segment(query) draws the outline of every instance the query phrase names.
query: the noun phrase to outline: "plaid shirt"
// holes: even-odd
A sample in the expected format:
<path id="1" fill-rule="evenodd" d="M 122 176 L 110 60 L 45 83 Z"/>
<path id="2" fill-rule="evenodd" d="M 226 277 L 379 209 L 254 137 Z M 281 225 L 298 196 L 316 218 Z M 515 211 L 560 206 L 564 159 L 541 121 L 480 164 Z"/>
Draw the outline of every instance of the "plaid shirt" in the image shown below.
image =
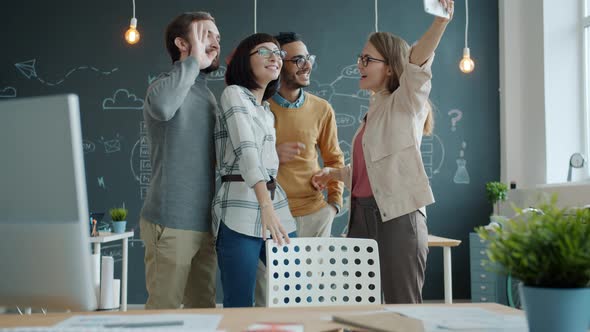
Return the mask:
<path id="1" fill-rule="evenodd" d="M 278 172 L 279 161 L 276 149 L 276 136 L 274 126 L 274 117 L 266 101 L 261 105 L 257 105 L 255 96 L 247 89 L 237 85 L 227 86 L 222 94 L 220 103 L 221 107 L 216 116 L 215 135 L 215 146 L 218 170 L 221 176 L 233 174 L 239 174 L 244 178 L 245 182 L 222 182 L 213 201 L 213 230 L 216 237 L 221 220 L 231 229 L 242 234 L 257 237 L 262 237 L 261 210 L 253 188 L 255 184 L 261 181 L 269 181 L 271 176 L 275 179 Z M 283 226 L 288 234 L 296 230 L 295 222 L 290 212 L 285 192 L 277 183 L 273 205 L 276 212 Z"/>

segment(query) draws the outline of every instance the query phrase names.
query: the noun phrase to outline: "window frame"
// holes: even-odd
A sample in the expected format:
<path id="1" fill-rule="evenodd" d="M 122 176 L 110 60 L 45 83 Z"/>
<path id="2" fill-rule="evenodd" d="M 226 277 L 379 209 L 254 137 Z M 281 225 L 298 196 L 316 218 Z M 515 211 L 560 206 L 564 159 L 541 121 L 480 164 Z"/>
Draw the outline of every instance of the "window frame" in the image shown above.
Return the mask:
<path id="1" fill-rule="evenodd" d="M 584 112 L 583 117 L 585 126 L 584 127 L 584 147 L 586 159 L 586 167 L 587 172 L 586 176 L 590 178 L 590 167 L 588 166 L 590 155 L 590 92 L 588 91 L 590 88 L 590 0 L 581 0 L 583 8 L 583 14 L 581 30 L 582 50 L 582 64 L 583 82 L 582 86 L 583 110 Z"/>

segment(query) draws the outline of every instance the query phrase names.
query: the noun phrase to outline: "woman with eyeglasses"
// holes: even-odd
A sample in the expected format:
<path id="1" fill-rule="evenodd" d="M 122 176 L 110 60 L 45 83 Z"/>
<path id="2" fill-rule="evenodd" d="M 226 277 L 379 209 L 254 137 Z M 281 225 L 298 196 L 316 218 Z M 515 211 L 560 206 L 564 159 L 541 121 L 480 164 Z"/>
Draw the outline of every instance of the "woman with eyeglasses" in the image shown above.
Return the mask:
<path id="1" fill-rule="evenodd" d="M 221 185 L 213 201 L 213 229 L 217 238 L 216 245 L 224 295 L 223 307 L 252 307 L 258 259 L 265 261 L 265 240 L 269 235 L 277 244 L 289 243 L 289 237 L 295 230 L 295 222 L 289 210 L 286 194 L 275 180 L 280 162 L 275 148 L 276 140 L 273 115 L 266 100 L 276 92 L 279 84 L 279 76 L 285 55 L 272 35 L 258 33 L 245 38 L 235 50 L 228 65 L 225 78 L 228 86 L 223 92 L 220 101 L 221 106 L 216 117 L 215 137 L 217 165 L 221 178 Z"/>
<path id="2" fill-rule="evenodd" d="M 371 34 L 357 61 L 360 77 L 360 88 L 372 91 L 368 112 L 354 137 L 350 164 L 341 169 L 325 168 L 313 177 L 312 182 L 316 189 L 322 190 L 330 179 L 342 180 L 351 191 L 351 199 L 348 236 L 355 238 L 373 238 L 378 242 L 379 248 L 382 287 L 385 303 L 421 303 L 428 250 L 428 235 L 425 206 L 435 202 L 422 160 L 420 146 L 423 135 L 431 135 L 433 128 L 433 115 L 429 100 L 434 52 L 453 14 L 454 2 L 450 0 L 439 0 L 450 15 L 449 19 L 436 17 L 430 27 L 417 43 L 411 47 L 403 39 L 388 32 L 379 32 Z"/>

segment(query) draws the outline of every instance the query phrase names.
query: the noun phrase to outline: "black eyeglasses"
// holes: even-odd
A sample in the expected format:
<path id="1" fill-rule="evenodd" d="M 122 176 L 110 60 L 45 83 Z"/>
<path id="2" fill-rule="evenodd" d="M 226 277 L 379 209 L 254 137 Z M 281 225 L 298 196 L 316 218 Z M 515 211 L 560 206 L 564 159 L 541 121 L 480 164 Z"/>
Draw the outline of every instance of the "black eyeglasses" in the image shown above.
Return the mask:
<path id="1" fill-rule="evenodd" d="M 282 60 L 284 59 L 286 55 L 286 51 L 277 49 L 275 50 L 271 50 L 265 47 L 262 47 L 251 53 L 250 52 L 250 56 L 257 54 L 264 58 L 270 58 L 272 54 L 273 54 L 278 57 Z"/>
<path id="2" fill-rule="evenodd" d="M 299 69 L 302 69 L 305 65 L 306 62 L 309 62 L 311 66 L 313 66 L 315 62 L 316 56 L 314 55 L 309 54 L 305 56 L 302 55 L 293 57 L 292 59 L 285 60 L 283 61 L 287 61 L 294 62 Z"/>
<path id="3" fill-rule="evenodd" d="M 358 55 L 357 62 L 357 64 L 362 64 L 363 67 L 367 67 L 370 62 L 377 62 L 386 63 L 386 61 L 381 59 L 374 58 L 367 55 Z"/>

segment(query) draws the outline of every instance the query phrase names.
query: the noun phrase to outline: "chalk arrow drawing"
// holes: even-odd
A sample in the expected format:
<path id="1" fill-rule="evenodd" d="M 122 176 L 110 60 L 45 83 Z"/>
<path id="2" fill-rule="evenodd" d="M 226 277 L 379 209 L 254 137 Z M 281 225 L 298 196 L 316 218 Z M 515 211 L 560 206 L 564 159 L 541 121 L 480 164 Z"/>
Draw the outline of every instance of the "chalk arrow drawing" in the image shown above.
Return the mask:
<path id="1" fill-rule="evenodd" d="M 77 71 L 86 70 L 90 70 L 98 73 L 102 75 L 109 75 L 118 70 L 118 68 L 115 68 L 110 71 L 104 71 L 92 66 L 81 66 L 74 68 L 70 69 L 64 76 L 64 77 L 54 82 L 48 81 L 38 76 L 36 72 L 36 59 L 32 59 L 26 61 L 20 62 L 15 64 L 15 66 L 20 72 L 23 75 L 28 79 L 37 79 L 41 83 L 50 86 L 54 86 L 62 84 L 70 75 Z"/>

